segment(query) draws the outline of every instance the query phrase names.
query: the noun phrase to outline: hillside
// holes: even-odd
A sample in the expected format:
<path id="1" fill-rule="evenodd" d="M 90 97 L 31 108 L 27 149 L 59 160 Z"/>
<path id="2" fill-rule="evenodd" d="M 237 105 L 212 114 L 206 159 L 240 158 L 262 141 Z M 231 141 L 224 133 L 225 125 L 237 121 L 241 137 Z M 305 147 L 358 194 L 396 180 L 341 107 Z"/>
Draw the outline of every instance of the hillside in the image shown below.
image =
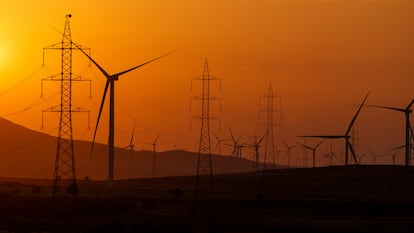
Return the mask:
<path id="1" fill-rule="evenodd" d="M 57 138 L 49 135 L 22 127 L 0 117 L 0 145 L 1 149 L 0 158 L 0 176 L 20 177 L 24 177 L 40 179 L 51 179 L 53 175 L 55 159 Z M 102 144 L 96 144 L 92 159 L 89 159 L 90 146 L 90 142 L 84 141 L 75 141 L 75 158 L 77 178 L 83 180 L 86 176 L 94 180 L 99 180 L 106 179 L 107 175 L 107 146 Z M 129 150 L 120 148 L 115 148 L 115 179 L 136 178 L 152 177 L 152 151 L 134 151 L 132 158 Z M 156 153 L 156 177 L 171 176 L 175 176 L 194 175 L 196 171 L 197 153 L 177 150 Z M 252 161 L 224 156 L 213 155 L 214 173 L 228 173 L 252 171 L 254 164 Z"/>

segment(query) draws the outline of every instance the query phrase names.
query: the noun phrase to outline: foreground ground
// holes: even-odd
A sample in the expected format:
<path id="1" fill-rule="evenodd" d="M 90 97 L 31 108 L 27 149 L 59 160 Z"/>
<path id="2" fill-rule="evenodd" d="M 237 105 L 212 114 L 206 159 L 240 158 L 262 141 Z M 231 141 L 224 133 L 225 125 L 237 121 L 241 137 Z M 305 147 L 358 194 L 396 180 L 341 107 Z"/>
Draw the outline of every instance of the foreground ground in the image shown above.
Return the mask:
<path id="1" fill-rule="evenodd" d="M 67 195 L 61 196 L 52 204 L 50 196 L 50 181 L 15 179 L 2 180 L 0 184 L 1 197 L 0 230 L 7 232 L 193 232 L 282 232 L 347 232 L 354 230 L 361 232 L 411 232 L 414 228 L 414 169 L 395 166 L 350 166 L 307 169 L 288 169 L 269 171 L 265 173 L 250 173 L 214 176 L 214 200 L 210 202 L 208 193 L 200 193 L 198 202 L 194 202 L 194 177 L 176 177 L 117 181 L 114 189 L 107 189 L 106 182 L 96 181 L 79 181 L 80 193 L 75 201 Z"/>

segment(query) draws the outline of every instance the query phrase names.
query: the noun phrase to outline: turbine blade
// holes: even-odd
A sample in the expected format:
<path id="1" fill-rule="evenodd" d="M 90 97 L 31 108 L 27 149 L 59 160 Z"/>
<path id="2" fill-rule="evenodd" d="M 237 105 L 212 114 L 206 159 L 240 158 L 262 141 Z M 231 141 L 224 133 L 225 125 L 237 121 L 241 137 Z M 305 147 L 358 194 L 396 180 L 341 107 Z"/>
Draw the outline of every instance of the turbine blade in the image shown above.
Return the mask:
<path id="1" fill-rule="evenodd" d="M 298 142 L 297 143 L 306 148 L 310 150 L 312 150 L 314 149 L 309 146 L 305 144 Z"/>
<path id="2" fill-rule="evenodd" d="M 306 136 L 297 136 L 299 137 L 303 137 L 318 138 L 333 139 L 345 138 L 348 136 L 342 135 L 308 135 Z"/>
<path id="3" fill-rule="evenodd" d="M 324 140 L 320 141 L 315 147 L 315 149 L 319 147 L 324 141 Z"/>
<path id="4" fill-rule="evenodd" d="M 220 143 L 218 142 L 214 148 L 215 151 L 218 147 Z"/>
<path id="5" fill-rule="evenodd" d="M 350 143 L 348 138 L 345 140 L 348 140 L 349 143 L 348 144 L 349 147 L 355 163 L 358 164 L 358 162 L 355 151 L 351 143 L 351 141 Z"/>
<path id="6" fill-rule="evenodd" d="M 393 110 L 397 111 L 404 112 L 407 110 L 399 108 L 385 106 L 373 105 L 365 105 L 368 107 L 380 108 L 385 109 Z"/>
<path id="7" fill-rule="evenodd" d="M 131 137 L 130 142 L 129 146 L 130 145 L 132 145 L 133 140 L 134 136 L 135 126 L 135 120 L 134 123 Z"/>
<path id="8" fill-rule="evenodd" d="M 285 160 L 287 158 L 289 153 L 290 149 L 288 148 L 285 153 Z"/>
<path id="9" fill-rule="evenodd" d="M 261 143 L 267 135 L 269 131 L 267 131 L 260 139 L 257 143 L 257 144 L 261 144 Z"/>
<path id="10" fill-rule="evenodd" d="M 156 144 L 159 139 L 160 135 L 159 133 L 153 143 L 154 144 Z"/>
<path id="11" fill-rule="evenodd" d="M 408 121 L 408 125 L 411 137 L 410 141 L 411 140 L 413 140 L 414 142 L 414 134 L 413 129 L 411 125 L 410 118 Z"/>
<path id="12" fill-rule="evenodd" d="M 93 62 L 98 69 L 102 72 L 107 79 L 109 79 L 111 76 L 93 59 L 84 51 L 82 50 L 80 46 L 75 43 L 72 42 L 84 55 L 88 57 L 89 60 Z"/>
<path id="13" fill-rule="evenodd" d="M 153 62 L 162 58 L 174 52 L 175 51 L 170 51 L 172 52 L 169 52 L 163 55 L 156 58 L 150 60 L 146 62 L 131 68 L 124 71 L 118 73 L 113 76 L 119 76 L 132 71 L 143 66 Z"/>
<path id="14" fill-rule="evenodd" d="M 220 140 L 216 133 L 214 131 L 214 135 L 217 141 L 220 142 Z"/>
<path id="15" fill-rule="evenodd" d="M 402 145 L 402 146 L 395 147 L 388 150 L 388 151 L 392 151 L 399 150 L 403 148 L 405 148 L 406 145 Z"/>
<path id="16" fill-rule="evenodd" d="M 369 152 L 372 156 L 375 156 L 372 150 L 370 149 L 372 148 L 368 148 Z"/>
<path id="17" fill-rule="evenodd" d="M 347 130 L 345 135 L 348 136 L 351 129 L 353 125 L 361 110 L 363 106 L 369 95 L 369 92 L 368 92 L 361 104 L 358 110 L 354 116 Z M 355 155 L 354 156 L 355 158 Z"/>
<path id="18" fill-rule="evenodd" d="M 412 99 L 412 100 L 408 106 L 407 105 L 406 110 L 409 110 L 414 103 L 414 99 Z"/>
<path id="19" fill-rule="evenodd" d="M 99 111 L 97 120 L 96 125 L 94 132 L 91 148 L 90 155 L 90 159 L 92 159 L 93 150 L 95 142 L 96 136 L 97 131 L 99 123 L 103 108 L 106 96 L 106 95 L 110 82 L 108 78 L 104 89 L 102 100 Z"/>
<path id="20" fill-rule="evenodd" d="M 230 127 L 229 129 L 233 143 L 236 144 L 237 144 L 237 142 L 235 138 L 231 129 Z"/>

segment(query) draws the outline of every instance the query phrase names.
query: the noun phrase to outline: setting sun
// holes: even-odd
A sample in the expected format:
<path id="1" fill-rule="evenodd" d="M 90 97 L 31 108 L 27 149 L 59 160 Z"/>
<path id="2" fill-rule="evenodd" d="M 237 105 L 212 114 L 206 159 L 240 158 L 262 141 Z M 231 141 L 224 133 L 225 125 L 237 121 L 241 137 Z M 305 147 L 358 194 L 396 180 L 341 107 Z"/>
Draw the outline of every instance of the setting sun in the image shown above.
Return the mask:
<path id="1" fill-rule="evenodd" d="M 2 43 L 0 40 L 0 67 L 1 69 L 7 66 L 7 58 L 9 54 L 8 52 L 8 48 L 5 45 L 5 43 Z"/>

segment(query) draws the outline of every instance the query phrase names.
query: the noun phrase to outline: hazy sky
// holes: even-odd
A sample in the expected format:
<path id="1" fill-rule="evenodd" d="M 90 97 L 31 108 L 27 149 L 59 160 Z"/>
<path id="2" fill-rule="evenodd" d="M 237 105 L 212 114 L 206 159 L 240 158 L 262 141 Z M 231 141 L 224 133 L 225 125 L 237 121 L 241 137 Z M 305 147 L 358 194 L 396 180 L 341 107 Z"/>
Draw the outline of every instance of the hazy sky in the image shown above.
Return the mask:
<path id="1" fill-rule="evenodd" d="M 213 104 L 213 112 L 220 117 L 222 130 L 218 131 L 218 124 L 212 123 L 212 131 L 227 138 L 229 127 L 245 141 L 251 139 L 264 117 L 259 120 L 259 97 L 265 94 L 271 81 L 274 93 L 282 97 L 282 134 L 290 144 L 299 140 L 296 135 L 311 134 L 344 133 L 356 109 L 355 104 L 359 104 L 366 93 L 371 92 L 367 103 L 400 107 L 405 107 L 414 96 L 412 92 L 414 72 L 414 1 L 408 0 L 229 0 L 225 1 L 213 0 L 150 0 L 96 1 L 9 1 L 2 1 L 0 13 L 0 116 L 33 129 L 40 130 L 42 110 L 58 104 L 59 83 L 44 83 L 44 98 L 40 99 L 41 79 L 60 72 L 60 56 L 58 51 L 46 51 L 46 66 L 42 67 L 42 48 L 62 40 L 57 30 L 63 31 L 66 14 L 71 13 L 72 40 L 92 49 L 92 56 L 112 74 L 173 50 L 174 54 L 122 77 L 116 84 L 116 144 L 123 147 L 128 144 L 134 118 L 137 123 L 136 144 L 139 149 L 151 149 L 150 143 L 160 131 L 160 150 L 174 149 L 174 143 L 179 148 L 196 151 L 199 134 L 199 124 L 194 120 L 190 131 L 190 116 L 200 114 L 195 103 L 190 113 L 189 108 L 190 97 L 200 94 L 197 88 L 190 90 L 191 78 L 202 74 L 204 59 L 208 58 L 211 74 L 222 80 L 222 92 L 215 85 L 213 94 L 222 99 L 222 112 L 218 112 L 220 103 Z M 404 119 L 402 113 L 365 108 L 355 125 L 360 133 L 360 153 L 366 152 L 369 148 L 379 153 L 404 143 Z M 88 83 L 74 84 L 74 104 L 90 110 L 92 127 L 96 119 L 105 79 L 94 67 L 88 68 L 88 61 L 79 53 L 75 53 L 73 71 L 92 80 L 92 99 L 88 97 Z M 92 131 L 87 131 L 87 118 L 85 114 L 75 114 L 74 119 L 74 138 L 91 140 Z M 57 135 L 58 114 L 47 113 L 43 132 Z M 104 113 L 98 134 L 98 141 L 105 143 L 107 139 L 108 109 L 104 109 Z M 334 144 L 339 154 L 342 141 Z M 246 150 L 246 156 L 254 152 Z M 321 149 L 326 150 L 327 142 Z M 312 145 L 318 142 L 309 140 Z"/>

